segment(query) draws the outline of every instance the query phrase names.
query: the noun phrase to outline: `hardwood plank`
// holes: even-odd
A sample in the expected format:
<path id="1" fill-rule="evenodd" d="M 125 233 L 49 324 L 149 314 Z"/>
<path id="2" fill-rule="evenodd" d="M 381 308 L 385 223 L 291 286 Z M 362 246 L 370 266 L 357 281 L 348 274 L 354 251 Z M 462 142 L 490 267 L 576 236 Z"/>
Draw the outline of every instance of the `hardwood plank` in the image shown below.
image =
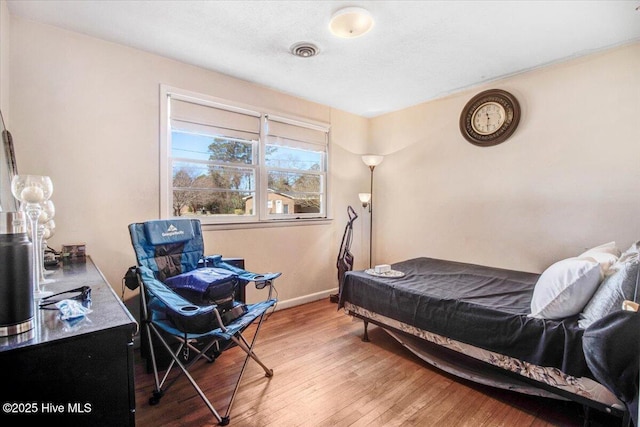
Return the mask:
<path id="1" fill-rule="evenodd" d="M 311 426 L 315 427 L 344 426 L 515 426 L 583 426 L 581 407 L 575 403 L 518 394 L 462 380 L 432 367 L 408 351 L 380 328 L 370 327 L 370 343 L 361 342 L 362 323 L 337 310 L 336 304 L 323 300 L 270 314 L 263 324 L 255 350 L 264 363 L 274 370 L 274 377 L 266 378 L 262 369 L 250 360 L 231 412 L 231 425 L 263 427 L 272 426 Z M 140 427 L 173 426 L 210 426 L 218 423 L 184 377 L 179 378 L 155 406 L 150 406 L 148 401 L 154 387 L 153 374 L 146 374 L 146 361 L 135 351 L 136 426 Z M 191 373 L 219 413 L 224 415 L 244 357 L 238 348 L 225 351 L 214 363 L 199 362 L 192 368 Z M 619 419 L 592 410 L 592 427 L 621 425 Z M 251 327 L 245 337 L 251 339 L 255 328 Z"/>

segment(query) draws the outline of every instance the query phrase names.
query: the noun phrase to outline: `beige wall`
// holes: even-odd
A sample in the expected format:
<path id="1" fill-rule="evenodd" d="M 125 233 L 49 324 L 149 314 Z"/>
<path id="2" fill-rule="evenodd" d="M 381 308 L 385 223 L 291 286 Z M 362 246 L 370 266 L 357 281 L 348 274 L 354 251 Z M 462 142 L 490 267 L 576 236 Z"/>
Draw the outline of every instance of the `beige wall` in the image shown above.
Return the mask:
<path id="1" fill-rule="evenodd" d="M 331 177 L 331 184 L 337 188 L 333 203 L 337 218 L 329 223 L 289 227 L 205 231 L 206 253 L 245 258 L 247 268 L 255 272 L 280 271 L 284 274 L 277 284 L 281 306 L 325 297 L 337 287 L 335 261 L 344 223 L 341 213 L 348 203 L 357 202 L 358 182 L 352 178 L 356 172 L 345 173 L 343 169 L 357 163 L 361 153 L 350 147 L 355 141 L 362 149 L 368 129 L 364 123 L 348 114 L 219 74 L 143 52 L 19 18 L 11 17 L 11 55 L 10 59 L 12 127 L 20 173 L 50 175 L 55 186 L 52 198 L 55 204 L 57 231 L 50 244 L 59 248 L 63 243 L 86 242 L 87 249 L 118 293 L 125 269 L 135 263 L 127 229 L 127 224 L 159 217 L 159 84 L 163 84 L 332 124 L 332 135 L 339 154 L 331 157 L 331 167 L 338 172 Z M 254 299 L 257 291 L 250 289 L 248 297 Z"/>
<path id="2" fill-rule="evenodd" d="M 375 259 L 377 263 L 392 262 L 416 256 L 427 256 L 539 272 L 559 258 L 578 255 L 584 248 L 614 240 L 625 249 L 640 237 L 640 125 L 640 42 L 605 52 L 536 70 L 373 119 L 371 123 L 372 151 L 388 156 L 376 170 L 377 199 Z M 458 125 L 461 110 L 473 95 L 488 88 L 502 88 L 514 94 L 522 105 L 522 119 L 514 135 L 502 145 L 482 148 L 470 144 L 461 136 Z"/>
<path id="3" fill-rule="evenodd" d="M 0 110 L 2 111 L 5 121 L 9 122 L 9 68 L 10 38 L 9 39 L 10 25 L 10 13 L 6 1 L 2 0 L 0 3 Z"/>

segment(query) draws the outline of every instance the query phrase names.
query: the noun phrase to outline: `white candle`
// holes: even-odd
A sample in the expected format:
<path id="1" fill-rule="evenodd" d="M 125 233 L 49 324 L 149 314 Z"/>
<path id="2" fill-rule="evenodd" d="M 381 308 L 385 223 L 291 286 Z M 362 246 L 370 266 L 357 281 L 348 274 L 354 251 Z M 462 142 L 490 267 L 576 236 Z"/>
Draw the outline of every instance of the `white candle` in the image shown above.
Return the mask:
<path id="1" fill-rule="evenodd" d="M 30 186 L 24 188 L 21 193 L 21 197 L 22 201 L 29 203 L 41 203 L 44 199 L 44 193 L 41 187 L 35 186 Z"/>
<path id="2" fill-rule="evenodd" d="M 40 224 L 44 224 L 50 219 L 47 213 L 43 210 L 42 212 L 41 210 L 39 217 L 38 216 L 38 221 Z"/>

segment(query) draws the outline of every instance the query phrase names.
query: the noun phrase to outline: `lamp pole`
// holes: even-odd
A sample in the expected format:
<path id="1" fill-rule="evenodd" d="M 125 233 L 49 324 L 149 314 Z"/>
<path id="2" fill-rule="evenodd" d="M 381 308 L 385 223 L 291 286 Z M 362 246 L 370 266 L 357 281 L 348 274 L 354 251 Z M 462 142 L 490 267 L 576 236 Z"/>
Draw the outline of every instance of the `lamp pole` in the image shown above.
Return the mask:
<path id="1" fill-rule="evenodd" d="M 381 155 L 367 154 L 362 156 L 362 160 L 364 164 L 368 166 L 370 170 L 370 190 L 369 211 L 370 215 L 369 246 L 369 267 L 372 268 L 373 264 L 372 260 L 373 234 L 373 209 L 372 205 L 373 201 L 373 176 L 375 167 L 383 161 L 384 157 Z"/>
<path id="2" fill-rule="evenodd" d="M 375 165 L 370 165 L 369 167 L 371 172 L 370 175 L 370 189 L 371 199 L 369 203 L 370 221 L 370 228 L 369 232 L 370 238 L 369 247 L 370 245 L 369 252 L 369 268 L 372 268 L 372 250 L 373 242 L 372 238 L 373 224 L 373 206 L 372 208 L 373 200 L 373 177 Z"/>

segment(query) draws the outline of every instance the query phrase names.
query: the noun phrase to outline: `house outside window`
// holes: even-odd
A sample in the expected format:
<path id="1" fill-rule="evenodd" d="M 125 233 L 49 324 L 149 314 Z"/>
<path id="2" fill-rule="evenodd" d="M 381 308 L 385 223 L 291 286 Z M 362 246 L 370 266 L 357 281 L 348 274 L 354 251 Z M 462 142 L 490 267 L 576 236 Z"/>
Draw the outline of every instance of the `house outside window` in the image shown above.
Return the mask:
<path id="1" fill-rule="evenodd" d="M 329 125 L 274 114 L 252 107 L 242 106 L 203 95 L 163 86 L 161 90 L 161 217 L 192 217 L 200 219 L 204 224 L 274 222 L 285 220 L 301 221 L 327 217 Z"/>

